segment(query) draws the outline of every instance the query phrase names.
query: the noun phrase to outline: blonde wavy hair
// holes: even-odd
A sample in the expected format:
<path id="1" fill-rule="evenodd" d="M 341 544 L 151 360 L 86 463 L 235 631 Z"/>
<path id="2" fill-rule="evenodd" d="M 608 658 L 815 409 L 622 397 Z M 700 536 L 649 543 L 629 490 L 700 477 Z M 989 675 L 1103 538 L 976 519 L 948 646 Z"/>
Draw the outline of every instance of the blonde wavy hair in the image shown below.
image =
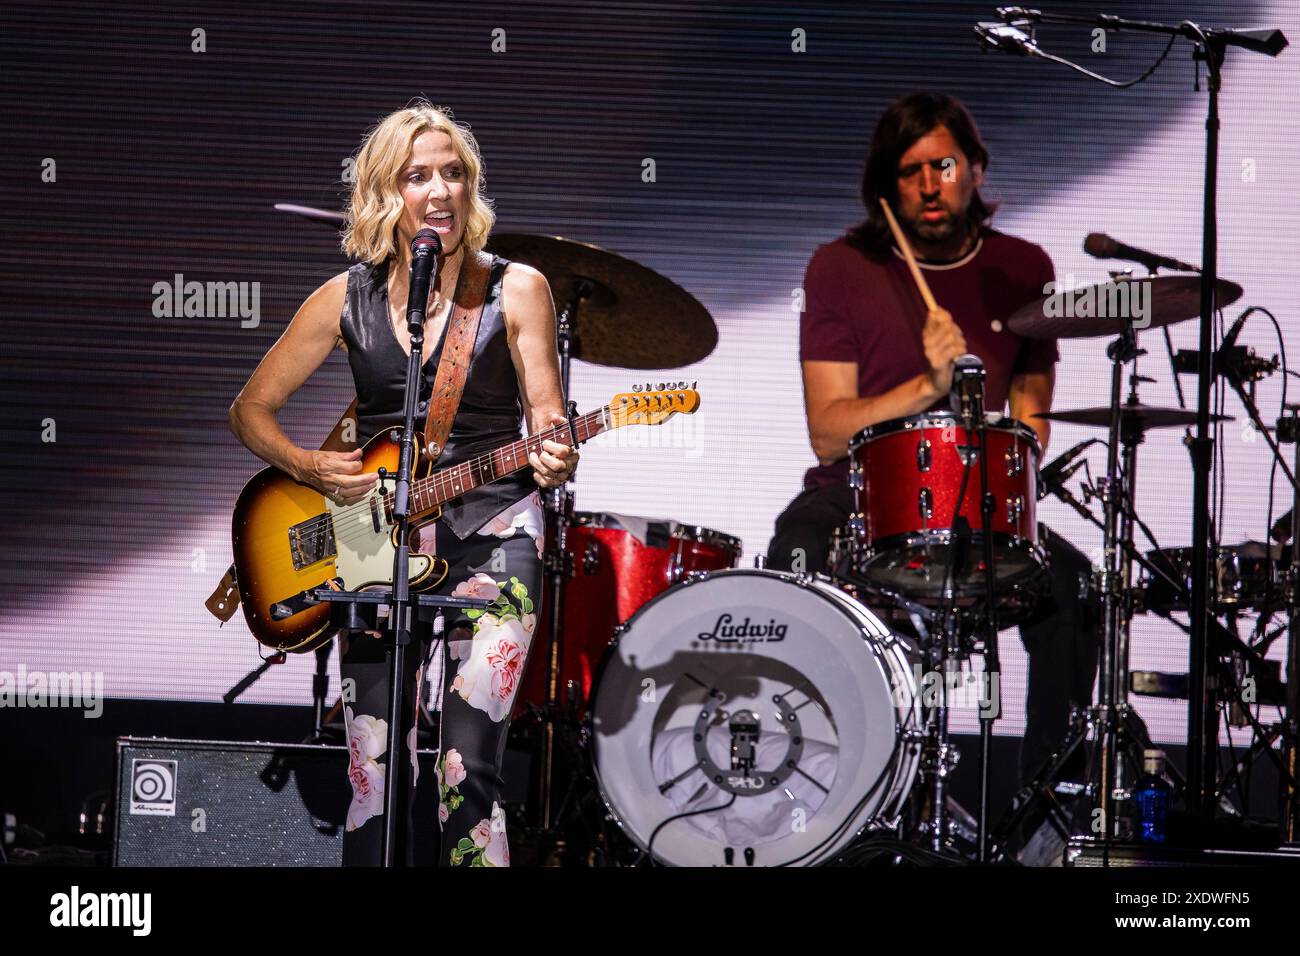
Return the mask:
<path id="1" fill-rule="evenodd" d="M 376 265 L 397 254 L 397 225 L 403 210 L 398 178 L 410 158 L 413 140 L 423 132 L 436 129 L 448 135 L 458 156 L 465 166 L 469 190 L 469 209 L 462 242 L 472 254 L 484 247 L 495 220 L 491 202 L 484 194 L 485 179 L 478 144 L 467 126 L 454 121 L 450 111 L 421 98 L 409 106 L 389 114 L 366 134 L 355 163 L 355 179 L 347 207 L 347 222 L 342 241 L 343 249 L 348 256 Z"/>

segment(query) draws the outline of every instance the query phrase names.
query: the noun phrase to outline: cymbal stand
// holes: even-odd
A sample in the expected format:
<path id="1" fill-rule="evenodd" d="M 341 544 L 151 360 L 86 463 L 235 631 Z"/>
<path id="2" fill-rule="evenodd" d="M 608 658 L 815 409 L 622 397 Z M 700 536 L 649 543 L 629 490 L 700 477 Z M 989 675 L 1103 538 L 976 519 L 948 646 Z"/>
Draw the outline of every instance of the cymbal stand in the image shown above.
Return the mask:
<path id="1" fill-rule="evenodd" d="M 546 703 L 541 717 L 538 783 L 534 805 L 537 809 L 535 824 L 544 835 L 550 832 L 554 824 L 554 772 L 557 726 L 560 715 L 559 679 L 562 669 L 564 604 L 565 586 L 571 572 L 566 535 L 573 511 L 574 496 L 566 483 L 546 492 L 544 496 L 546 530 L 543 567 L 548 605 L 548 631 L 546 685 Z M 571 295 L 557 315 L 557 345 L 559 357 L 562 394 L 568 406 L 571 360 L 577 344 L 574 320 L 581 303 L 592 294 L 593 286 L 589 280 L 579 278 L 574 281 Z"/>
<path id="2" fill-rule="evenodd" d="M 1291 556 L 1287 577 L 1288 624 L 1286 679 L 1286 708 L 1283 727 L 1283 778 L 1281 799 L 1281 820 L 1282 838 L 1287 842 L 1300 842 L 1300 788 L 1296 785 L 1300 776 L 1300 746 L 1297 739 L 1300 725 L 1300 484 L 1293 480 L 1293 502 L 1291 536 Z M 1295 444 L 1293 475 L 1300 475 L 1300 406 L 1290 405 L 1285 415 L 1278 420 L 1277 431 L 1279 441 Z"/>
<path id="3" fill-rule="evenodd" d="M 1112 362 L 1111 411 L 1106 477 L 1099 485 L 1098 495 L 1103 505 L 1103 559 L 1098 581 L 1102 610 L 1102 644 L 1099 664 L 1098 699 L 1087 720 L 1094 738 L 1087 778 L 1095 831 L 1098 823 L 1105 843 L 1120 833 L 1115 803 L 1128 797 L 1124 767 L 1119 763 L 1126 755 L 1140 772 L 1141 760 L 1130 752 L 1145 739 L 1128 702 L 1132 569 L 1130 555 L 1134 549 L 1134 513 L 1137 448 L 1144 436 L 1137 421 L 1124 418 L 1121 394 L 1124 366 L 1146 353 L 1138 347 L 1136 333 L 1130 322 L 1106 351 Z M 1134 372 L 1127 404 L 1137 405 L 1137 387 L 1142 378 Z"/>
<path id="4" fill-rule="evenodd" d="M 1213 374 L 1222 376 L 1235 393 L 1257 433 L 1262 436 L 1292 489 L 1293 501 L 1291 539 L 1291 557 L 1287 578 L 1288 632 L 1286 699 L 1281 732 L 1282 756 L 1279 764 L 1280 788 L 1280 824 L 1283 838 L 1289 842 L 1300 840 L 1300 789 L 1296 786 L 1300 775 L 1297 748 L 1300 713 L 1300 631 L 1300 540 L 1300 440 L 1300 420 L 1297 406 L 1288 406 L 1284 415 L 1278 420 L 1276 439 L 1264 422 L 1253 399 L 1254 382 L 1266 372 L 1228 354 L 1219 362 L 1214 363 Z M 1295 444 L 1294 461 L 1289 465 L 1279 446 L 1283 443 Z M 1251 722 L 1257 735 L 1263 735 L 1263 730 L 1253 718 Z M 1239 317 L 1239 322 L 1258 309 L 1254 306 Z M 1212 726 L 1217 746 L 1217 722 Z M 1219 788 L 1210 795 L 1215 797 L 1223 788 Z M 1266 752 L 1273 757 L 1271 747 Z"/>

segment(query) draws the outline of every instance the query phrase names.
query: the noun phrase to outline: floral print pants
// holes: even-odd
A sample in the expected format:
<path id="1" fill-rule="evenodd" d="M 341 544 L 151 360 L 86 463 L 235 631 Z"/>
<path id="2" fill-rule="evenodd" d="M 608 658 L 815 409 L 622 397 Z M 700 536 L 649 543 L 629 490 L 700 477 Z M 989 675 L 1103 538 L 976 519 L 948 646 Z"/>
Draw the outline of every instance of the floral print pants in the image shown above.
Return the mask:
<path id="1" fill-rule="evenodd" d="M 437 764 L 441 866 L 509 866 L 504 812 L 500 804 L 501 766 L 509 721 L 540 611 L 542 520 L 539 496 L 534 493 L 501 513 L 463 541 L 439 523 L 434 528 L 436 553 L 449 562 L 449 574 L 434 593 L 482 598 L 493 602 L 487 611 L 448 612 L 443 635 L 434 639 L 427 624 L 418 624 L 425 664 L 412 678 L 405 753 L 415 753 L 417 701 L 435 692 L 441 695 L 440 741 Z M 387 749 L 387 710 L 389 671 L 383 641 L 360 634 L 348 640 L 341 664 L 353 799 L 348 814 L 343 843 L 343 865 L 377 865 L 381 862 Z M 432 674 L 442 673 L 441 688 L 427 687 Z M 424 528 L 422 546 L 428 551 L 429 528 Z M 432 826 L 434 821 L 414 820 L 414 826 Z M 413 772 L 418 784 L 419 769 L 412 756 Z"/>

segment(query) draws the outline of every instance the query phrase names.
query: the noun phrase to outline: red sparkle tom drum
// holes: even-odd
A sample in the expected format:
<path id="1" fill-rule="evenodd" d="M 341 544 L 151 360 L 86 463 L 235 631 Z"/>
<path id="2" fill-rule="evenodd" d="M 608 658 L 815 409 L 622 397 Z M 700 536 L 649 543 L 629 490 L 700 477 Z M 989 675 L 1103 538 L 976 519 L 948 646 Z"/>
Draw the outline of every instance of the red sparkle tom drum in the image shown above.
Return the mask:
<path id="1" fill-rule="evenodd" d="M 952 592 L 965 604 L 979 599 L 984 594 L 983 523 L 980 507 L 979 431 L 968 432 L 952 412 L 934 411 L 877 424 L 860 431 L 850 444 L 850 482 L 858 505 L 852 523 L 855 546 L 854 565 L 859 578 L 882 593 L 900 595 L 926 606 L 939 606 L 949 600 L 944 581 L 950 561 L 955 561 Z M 990 524 L 993 540 L 996 601 L 1003 607 L 1028 602 L 1047 564 L 1038 539 L 1036 512 L 1039 448 L 1036 435 L 1025 423 L 990 415 L 986 429 L 989 490 L 996 504 Z M 963 555 L 953 556 L 955 513 L 965 518 L 973 532 Z"/>
<path id="2" fill-rule="evenodd" d="M 577 512 L 565 530 L 566 552 L 571 569 L 564 596 L 564 630 L 559 682 L 562 701 L 570 687 L 580 711 L 589 697 L 593 676 L 617 626 L 627 621 L 648 601 L 691 574 L 737 567 L 743 553 L 740 539 L 710 529 L 671 521 L 605 513 Z M 544 705 L 547 641 L 531 655 L 519 698 L 521 705 Z"/>

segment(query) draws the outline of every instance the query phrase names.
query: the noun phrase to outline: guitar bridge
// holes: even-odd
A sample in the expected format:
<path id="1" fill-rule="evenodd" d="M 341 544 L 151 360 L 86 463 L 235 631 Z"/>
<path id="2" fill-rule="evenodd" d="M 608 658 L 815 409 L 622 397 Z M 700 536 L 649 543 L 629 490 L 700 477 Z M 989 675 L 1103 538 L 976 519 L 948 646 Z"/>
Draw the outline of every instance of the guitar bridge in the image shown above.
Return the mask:
<path id="1" fill-rule="evenodd" d="M 337 552 L 332 519 L 329 515 L 320 515 L 288 528 L 289 544 L 294 570 L 300 571 L 311 565 L 335 556 Z"/>

